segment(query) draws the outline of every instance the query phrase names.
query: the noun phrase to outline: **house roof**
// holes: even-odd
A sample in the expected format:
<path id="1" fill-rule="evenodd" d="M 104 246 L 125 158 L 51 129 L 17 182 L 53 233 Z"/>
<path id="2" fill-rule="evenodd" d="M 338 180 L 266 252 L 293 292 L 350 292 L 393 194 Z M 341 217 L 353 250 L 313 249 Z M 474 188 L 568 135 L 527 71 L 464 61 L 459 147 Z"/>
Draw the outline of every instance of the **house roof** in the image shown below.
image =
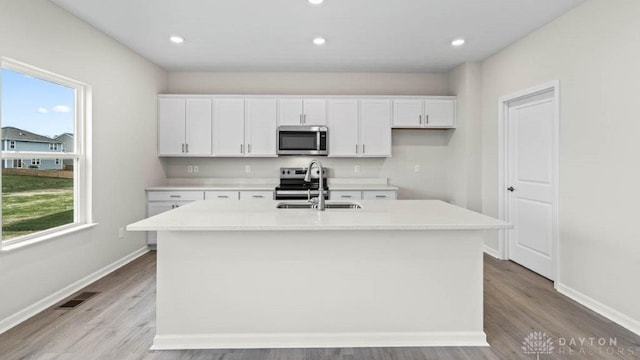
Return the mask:
<path id="1" fill-rule="evenodd" d="M 54 138 L 55 140 L 64 141 L 63 138 L 68 137 L 73 138 L 74 136 L 74 134 L 70 133 L 64 133 L 59 135 Z"/>
<path id="2" fill-rule="evenodd" d="M 11 140 L 33 142 L 56 143 L 60 143 L 60 141 L 24 130 L 13 127 L 2 127 L 2 140 Z"/>

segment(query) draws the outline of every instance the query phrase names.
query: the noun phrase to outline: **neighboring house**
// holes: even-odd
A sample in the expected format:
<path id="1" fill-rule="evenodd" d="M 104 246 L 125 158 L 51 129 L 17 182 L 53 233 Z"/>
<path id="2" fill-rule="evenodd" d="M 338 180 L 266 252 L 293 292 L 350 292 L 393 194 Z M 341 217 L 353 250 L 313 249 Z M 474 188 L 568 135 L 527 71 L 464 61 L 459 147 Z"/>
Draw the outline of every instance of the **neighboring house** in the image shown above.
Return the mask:
<path id="1" fill-rule="evenodd" d="M 75 140 L 74 135 L 70 133 L 64 133 L 54 138 L 54 140 L 62 143 L 62 151 L 66 153 L 74 152 L 74 148 Z M 75 160 L 69 159 L 63 160 L 64 169 L 68 169 L 73 166 Z"/>
<path id="2" fill-rule="evenodd" d="M 27 151 L 50 152 L 63 152 L 63 143 L 59 140 L 40 135 L 13 127 L 3 127 L 1 139 L 2 145 L 2 151 Z M 48 159 L 27 158 L 23 159 L 4 159 L 2 162 L 2 168 L 32 168 L 58 170 L 63 168 L 63 164 L 61 159 Z"/>

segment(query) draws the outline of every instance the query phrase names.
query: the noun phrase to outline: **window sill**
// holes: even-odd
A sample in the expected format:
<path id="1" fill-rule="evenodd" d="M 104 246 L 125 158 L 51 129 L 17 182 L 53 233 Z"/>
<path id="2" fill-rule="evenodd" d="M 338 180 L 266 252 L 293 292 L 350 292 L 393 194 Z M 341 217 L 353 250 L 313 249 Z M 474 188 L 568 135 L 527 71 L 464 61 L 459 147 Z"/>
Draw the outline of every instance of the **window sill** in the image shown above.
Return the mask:
<path id="1" fill-rule="evenodd" d="M 87 229 L 94 227 L 99 224 L 95 223 L 90 223 L 88 224 L 82 224 L 74 226 L 58 231 L 33 238 L 27 239 L 13 243 L 9 244 L 4 244 L 0 243 L 0 252 L 8 252 L 13 251 L 44 242 L 53 239 Z"/>

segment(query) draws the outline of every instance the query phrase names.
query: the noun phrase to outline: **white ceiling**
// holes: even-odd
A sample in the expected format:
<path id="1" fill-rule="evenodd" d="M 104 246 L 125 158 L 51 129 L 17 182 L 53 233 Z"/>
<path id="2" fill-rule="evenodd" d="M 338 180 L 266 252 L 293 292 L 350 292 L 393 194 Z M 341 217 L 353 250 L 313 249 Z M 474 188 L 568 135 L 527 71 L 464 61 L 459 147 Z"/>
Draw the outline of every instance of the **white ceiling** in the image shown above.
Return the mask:
<path id="1" fill-rule="evenodd" d="M 320 6 L 311 5 L 305 0 L 51 0 L 165 69 L 175 71 L 316 71 L 383 72 L 440 72 L 449 70 L 466 61 L 482 60 L 576 6 L 585 0 L 327 0 Z M 464 37 L 468 42 L 463 48 L 453 48 L 449 43 L 456 37 Z M 185 37 L 185 43 L 177 46 L 167 40 L 173 34 Z M 319 47 L 312 44 L 312 38 L 319 36 L 327 38 L 326 45 Z"/>

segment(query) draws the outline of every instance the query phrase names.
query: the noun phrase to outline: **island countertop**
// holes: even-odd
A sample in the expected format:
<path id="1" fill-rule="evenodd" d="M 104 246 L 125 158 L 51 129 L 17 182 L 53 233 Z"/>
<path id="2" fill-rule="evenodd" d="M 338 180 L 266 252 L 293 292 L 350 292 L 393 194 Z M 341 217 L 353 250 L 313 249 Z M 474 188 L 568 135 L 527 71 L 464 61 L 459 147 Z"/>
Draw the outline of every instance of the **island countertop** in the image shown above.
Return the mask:
<path id="1" fill-rule="evenodd" d="M 164 213 L 128 225 L 126 230 L 133 231 L 271 231 L 324 230 L 494 230 L 512 228 L 509 223 L 438 200 L 355 201 L 363 208 L 359 209 L 329 209 L 322 211 L 311 209 L 277 209 L 276 205 L 281 201 L 262 201 L 221 202 L 213 201 L 198 201 Z"/>

